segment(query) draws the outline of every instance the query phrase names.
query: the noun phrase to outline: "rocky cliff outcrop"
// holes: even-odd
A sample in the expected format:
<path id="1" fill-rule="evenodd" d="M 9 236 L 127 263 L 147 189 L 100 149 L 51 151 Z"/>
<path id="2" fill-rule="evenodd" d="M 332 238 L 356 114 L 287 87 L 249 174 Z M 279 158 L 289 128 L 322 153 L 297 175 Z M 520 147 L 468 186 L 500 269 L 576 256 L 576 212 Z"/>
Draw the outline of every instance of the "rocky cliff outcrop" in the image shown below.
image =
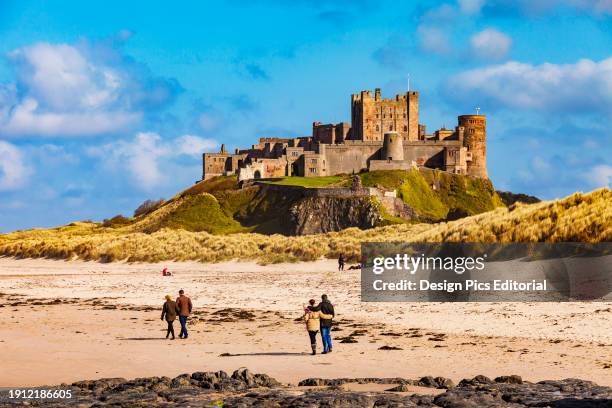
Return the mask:
<path id="1" fill-rule="evenodd" d="M 342 197 L 306 197 L 293 204 L 290 209 L 290 235 L 304 235 L 338 231 L 351 227 L 357 227 L 363 229 L 373 228 L 381 223 L 383 219 L 379 210 L 379 206 L 369 197 L 346 198 Z"/>

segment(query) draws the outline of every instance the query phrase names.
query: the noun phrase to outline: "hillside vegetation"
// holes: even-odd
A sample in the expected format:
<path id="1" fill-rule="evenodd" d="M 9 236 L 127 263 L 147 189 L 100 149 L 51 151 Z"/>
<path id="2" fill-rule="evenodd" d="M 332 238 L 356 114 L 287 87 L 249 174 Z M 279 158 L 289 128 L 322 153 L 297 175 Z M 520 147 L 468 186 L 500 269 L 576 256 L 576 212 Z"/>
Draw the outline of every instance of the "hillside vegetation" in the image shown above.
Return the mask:
<path id="1" fill-rule="evenodd" d="M 236 176 L 223 176 L 197 183 L 166 202 L 150 201 L 148 211 L 137 211 L 135 217 L 116 216 L 103 222 L 103 226 L 119 229 L 123 232 L 140 232 L 151 233 L 167 228 L 223 235 L 244 232 L 292 235 L 297 231 L 322 232 L 339 229 L 343 226 L 366 226 L 354 217 L 359 213 L 369 213 L 370 208 L 376 208 L 376 214 L 368 226 L 377 226 L 422 221 L 435 222 L 467 216 L 489 211 L 503 204 L 495 192 L 490 181 L 425 169 L 407 171 L 378 171 L 359 174 L 364 186 L 393 190 L 412 211 L 413 216 L 405 219 L 391 215 L 379 202 L 366 203 L 362 200 L 329 199 L 313 199 L 310 206 L 304 206 L 304 197 L 300 190 L 271 188 L 281 185 L 311 188 L 334 187 L 349 187 L 352 182 L 350 174 L 326 177 L 285 177 L 263 181 L 263 185 L 239 188 Z M 316 215 L 329 218 L 330 223 L 321 223 L 319 229 L 295 224 L 307 222 L 313 209 L 321 207 L 325 210 Z M 339 208 L 348 208 L 357 210 L 338 213 Z M 349 212 L 354 216 L 344 219 Z M 305 215 L 295 211 L 306 211 Z"/>
<path id="2" fill-rule="evenodd" d="M 487 180 L 458 175 L 424 168 L 405 171 L 399 170 L 366 172 L 361 175 L 363 185 L 367 187 L 372 186 L 380 186 L 384 188 L 397 191 L 398 195 L 406 204 L 415 209 L 418 213 L 429 217 L 433 220 L 437 221 L 485 212 L 504 205 L 495 191 L 491 182 Z"/>
<path id="3" fill-rule="evenodd" d="M 98 223 L 75 223 L 58 228 L 33 230 L 0 235 L 0 255 L 23 257 L 45 257 L 67 259 L 78 258 L 87 260 L 145 262 L 168 260 L 195 260 L 205 262 L 217 262 L 231 259 L 258 260 L 262 263 L 318 259 L 322 257 L 335 258 L 341 253 L 354 260 L 358 257 L 361 242 L 393 241 L 416 242 L 591 242 L 612 241 L 612 192 L 608 189 L 601 189 L 585 194 L 578 193 L 561 200 L 531 204 L 517 204 L 454 221 L 435 224 L 402 224 L 364 230 L 353 228 L 331 233 L 293 237 L 252 233 L 236 233 L 228 235 L 216 235 L 206 232 L 195 232 L 182 229 L 171 229 L 171 222 L 165 219 L 161 211 L 173 212 L 181 197 L 152 213 L 156 218 L 144 219 L 120 228 L 107 228 Z M 187 222 L 202 225 L 210 221 L 204 219 L 195 219 L 180 210 L 176 214 Z M 152 233 L 141 232 L 147 229 L 147 222 L 158 222 L 162 228 Z M 229 229 L 236 227 L 228 218 L 221 218 L 220 223 Z M 210 204 L 210 199 L 203 198 L 205 202 Z M 219 215 L 219 209 L 212 205 Z M 230 205 L 227 211 L 233 211 Z"/>

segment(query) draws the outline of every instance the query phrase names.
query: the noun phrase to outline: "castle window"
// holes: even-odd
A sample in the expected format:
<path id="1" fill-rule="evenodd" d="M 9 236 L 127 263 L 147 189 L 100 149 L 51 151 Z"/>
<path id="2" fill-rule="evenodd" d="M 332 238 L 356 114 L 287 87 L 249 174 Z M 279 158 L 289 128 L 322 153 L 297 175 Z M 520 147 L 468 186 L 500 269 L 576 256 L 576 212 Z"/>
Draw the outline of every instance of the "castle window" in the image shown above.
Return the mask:
<path id="1" fill-rule="evenodd" d="M 390 131 L 394 130 L 393 129 L 393 125 L 390 125 L 389 128 Z"/>
<path id="2" fill-rule="evenodd" d="M 407 131 L 408 129 L 408 127 L 406 126 L 404 126 L 404 131 Z"/>
<path id="3" fill-rule="evenodd" d="M 376 131 L 379 131 L 380 129 L 378 124 L 376 127 Z"/>
<path id="4" fill-rule="evenodd" d="M 383 118 L 386 118 L 386 114 L 383 114 Z"/>
<path id="5" fill-rule="evenodd" d="M 315 159 L 311 159 L 311 163 L 314 164 L 318 163 L 317 162 L 317 160 Z"/>
<path id="6" fill-rule="evenodd" d="M 390 118 L 394 117 L 393 116 L 392 112 L 390 115 Z"/>
<path id="7" fill-rule="evenodd" d="M 407 118 L 405 117 L 407 116 L 405 112 L 403 115 L 404 118 Z"/>

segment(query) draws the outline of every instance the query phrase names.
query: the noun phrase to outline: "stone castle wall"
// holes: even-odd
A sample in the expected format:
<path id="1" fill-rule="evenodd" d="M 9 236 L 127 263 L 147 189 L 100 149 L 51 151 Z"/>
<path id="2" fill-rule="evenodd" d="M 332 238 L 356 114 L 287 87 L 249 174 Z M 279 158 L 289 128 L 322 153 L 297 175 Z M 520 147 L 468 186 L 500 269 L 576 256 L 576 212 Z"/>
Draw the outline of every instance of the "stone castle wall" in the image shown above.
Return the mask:
<path id="1" fill-rule="evenodd" d="M 253 181 L 248 185 L 258 185 L 263 187 L 270 191 L 281 192 L 279 193 L 293 192 L 297 192 L 301 193 L 303 197 L 312 197 L 325 198 L 330 197 L 345 198 L 364 197 L 376 195 L 372 188 L 364 188 L 356 190 L 349 187 L 334 187 L 314 188 L 310 188 L 299 186 L 284 185 L 272 184 L 260 181 Z"/>
<path id="2" fill-rule="evenodd" d="M 326 164 L 326 170 L 328 175 L 357 173 L 363 169 L 367 169 L 369 160 L 377 158 L 377 152 L 382 148 L 382 142 L 377 142 L 373 143 L 348 143 L 337 145 L 324 145 L 320 148 L 321 154 L 325 156 Z"/>

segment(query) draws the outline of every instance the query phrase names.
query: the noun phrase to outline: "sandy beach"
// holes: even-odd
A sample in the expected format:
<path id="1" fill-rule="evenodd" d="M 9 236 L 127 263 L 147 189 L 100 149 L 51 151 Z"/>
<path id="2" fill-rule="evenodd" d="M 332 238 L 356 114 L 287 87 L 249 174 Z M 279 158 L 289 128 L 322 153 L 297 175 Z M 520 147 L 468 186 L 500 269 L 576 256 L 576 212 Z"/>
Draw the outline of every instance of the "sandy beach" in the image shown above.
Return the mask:
<path id="1" fill-rule="evenodd" d="M 455 381 L 481 374 L 491 376 L 517 374 L 530 381 L 574 377 L 594 381 L 601 385 L 612 385 L 612 303 L 360 303 L 360 271 L 337 272 L 335 261 L 261 266 L 254 263 L 231 262 L 218 264 L 185 263 L 135 264 L 0 258 L 0 306 L 6 321 L 0 329 L 0 386 L 16 386 L 67 383 L 85 378 L 158 376 L 244 367 L 268 374 L 283 382 L 292 383 L 307 377 L 392 377 L 418 378 L 427 375 L 451 377 Z M 337 330 L 333 331 L 334 353 L 326 355 L 309 356 L 309 342 L 303 323 L 294 320 L 301 316 L 302 305 L 310 298 L 318 298 L 323 293 L 328 294 L 337 311 Z M 191 334 L 188 340 L 165 340 L 165 323 L 159 320 L 164 294 L 175 295 L 181 287 L 192 298 L 195 313 L 190 324 Z M 166 266 L 175 274 L 171 277 L 162 277 L 160 271 Z"/>

